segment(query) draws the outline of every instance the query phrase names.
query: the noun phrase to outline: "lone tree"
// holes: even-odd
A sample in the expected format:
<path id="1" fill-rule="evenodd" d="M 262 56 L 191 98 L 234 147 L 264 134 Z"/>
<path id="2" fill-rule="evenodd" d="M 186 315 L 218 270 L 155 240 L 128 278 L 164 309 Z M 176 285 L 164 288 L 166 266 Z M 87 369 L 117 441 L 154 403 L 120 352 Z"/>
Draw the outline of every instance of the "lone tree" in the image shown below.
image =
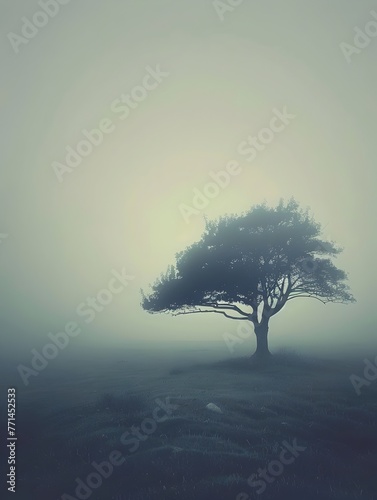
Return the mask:
<path id="1" fill-rule="evenodd" d="M 176 265 L 170 267 L 153 285 L 151 294 L 147 296 L 142 292 L 142 307 L 150 313 L 169 312 L 173 315 L 207 313 L 221 314 L 227 318 L 252 322 L 256 336 L 257 347 L 253 357 L 259 360 L 270 356 L 267 338 L 270 318 L 278 313 L 288 301 L 302 297 L 312 297 L 324 303 L 331 302 L 346 303 L 355 301 L 346 283 L 347 275 L 332 263 L 331 259 L 342 251 L 332 243 L 320 239 L 321 228 L 306 211 L 301 210 L 296 200 L 292 199 L 285 204 L 283 200 L 273 209 L 263 204 L 254 207 L 245 214 L 237 216 L 225 216 L 216 221 L 206 221 L 206 227 L 201 239 L 176 255 Z"/>

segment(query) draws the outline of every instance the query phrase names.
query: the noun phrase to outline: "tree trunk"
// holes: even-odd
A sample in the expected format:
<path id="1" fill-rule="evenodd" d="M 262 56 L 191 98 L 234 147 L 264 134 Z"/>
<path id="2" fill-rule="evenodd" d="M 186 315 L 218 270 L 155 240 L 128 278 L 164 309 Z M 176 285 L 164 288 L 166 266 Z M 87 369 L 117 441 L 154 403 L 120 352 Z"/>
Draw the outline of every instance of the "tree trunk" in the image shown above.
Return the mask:
<path id="1" fill-rule="evenodd" d="M 268 320 L 262 320 L 261 323 L 254 325 L 254 330 L 256 335 L 257 343 L 257 347 L 255 352 L 252 356 L 253 359 L 262 360 L 262 361 L 268 359 L 271 355 L 271 354 L 268 348 L 268 331 L 269 329 L 268 324 Z"/>

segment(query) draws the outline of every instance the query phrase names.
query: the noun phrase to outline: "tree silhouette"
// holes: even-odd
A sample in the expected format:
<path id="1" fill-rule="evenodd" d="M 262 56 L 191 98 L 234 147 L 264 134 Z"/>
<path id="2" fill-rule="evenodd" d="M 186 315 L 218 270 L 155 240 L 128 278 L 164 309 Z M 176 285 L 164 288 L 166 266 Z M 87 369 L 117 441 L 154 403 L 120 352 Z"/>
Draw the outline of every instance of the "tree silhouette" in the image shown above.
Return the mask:
<path id="1" fill-rule="evenodd" d="M 267 338 L 270 318 L 278 313 L 288 301 L 301 297 L 314 298 L 324 303 L 331 302 L 346 303 L 355 301 L 346 283 L 347 274 L 333 265 L 331 258 L 340 253 L 341 249 L 331 242 L 326 242 L 320 239 L 321 228 L 306 211 L 301 210 L 296 200 L 292 199 L 285 204 L 282 199 L 276 207 L 270 208 L 263 204 L 252 207 L 250 211 L 241 215 L 225 216 L 216 221 L 207 221 L 201 240 L 176 255 L 176 265 L 170 267 L 153 285 L 151 294 L 147 297 L 142 290 L 142 307 L 150 313 L 169 312 L 174 315 L 204 313 L 221 314 L 230 319 L 252 321 L 258 345 L 253 357 L 264 359 L 270 355 Z"/>

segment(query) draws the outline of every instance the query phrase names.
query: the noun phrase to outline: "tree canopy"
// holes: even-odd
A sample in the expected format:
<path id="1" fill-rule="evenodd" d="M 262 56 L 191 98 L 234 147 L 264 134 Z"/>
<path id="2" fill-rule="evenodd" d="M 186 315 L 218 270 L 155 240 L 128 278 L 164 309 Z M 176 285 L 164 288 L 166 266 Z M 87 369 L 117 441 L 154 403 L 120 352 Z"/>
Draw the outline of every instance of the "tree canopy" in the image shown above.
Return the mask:
<path id="1" fill-rule="evenodd" d="M 282 199 L 276 207 L 269 207 L 264 204 L 257 205 L 244 214 L 224 216 L 215 221 L 206 221 L 205 230 L 200 240 L 176 255 L 176 264 L 169 266 L 167 272 L 162 274 L 152 286 L 152 292 L 148 297 L 142 292 L 142 307 L 150 313 L 169 312 L 175 315 L 211 312 L 221 314 L 228 318 L 251 320 L 256 328 L 281 310 L 288 301 L 301 297 L 314 298 L 324 303 L 331 302 L 347 303 L 355 301 L 348 287 L 346 273 L 335 266 L 331 260 L 342 251 L 335 243 L 321 240 L 321 227 L 310 215 L 308 210 L 301 210 L 296 200 L 292 199 L 285 203 Z"/>
<path id="2" fill-rule="evenodd" d="M 323 241 L 320 237 L 321 227 L 309 215 L 308 211 L 301 211 L 296 201 L 290 200 L 285 206 L 282 200 L 276 208 L 268 208 L 265 204 L 256 206 L 247 213 L 240 216 L 225 216 L 216 221 L 207 221 L 205 231 L 200 241 L 195 243 L 177 255 L 176 265 L 169 266 L 167 272 L 161 275 L 153 286 L 153 292 L 148 298 L 143 294 L 143 307 L 150 312 L 176 311 L 223 304 L 242 304 L 255 308 L 261 305 L 265 308 L 281 309 L 282 303 L 297 297 L 313 297 L 325 302 L 349 302 L 354 300 L 346 283 L 347 276 L 345 272 L 335 267 L 330 258 L 342 252 L 334 243 Z"/>

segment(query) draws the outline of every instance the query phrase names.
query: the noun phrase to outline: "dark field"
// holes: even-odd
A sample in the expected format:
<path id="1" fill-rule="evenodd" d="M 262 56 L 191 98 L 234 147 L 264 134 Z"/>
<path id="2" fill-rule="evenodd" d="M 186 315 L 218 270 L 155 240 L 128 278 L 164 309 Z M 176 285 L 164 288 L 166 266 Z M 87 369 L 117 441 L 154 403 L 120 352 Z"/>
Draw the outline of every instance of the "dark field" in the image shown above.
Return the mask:
<path id="1" fill-rule="evenodd" d="M 217 361 L 204 353 L 187 353 L 185 358 L 174 363 L 155 358 L 146 359 L 142 351 L 134 351 L 128 358 L 61 367 L 49 367 L 25 388 L 18 388 L 18 481 L 16 498 L 28 500 L 87 498 L 102 500 L 194 499 L 245 500 L 256 497 L 264 500 L 313 499 L 330 500 L 377 499 L 377 473 L 377 380 L 357 394 L 349 379 L 351 374 L 363 375 L 363 359 L 351 361 L 313 360 L 285 354 L 276 354 L 274 364 L 265 368 L 253 367 L 246 358 Z M 221 409 L 222 414 L 205 407 L 212 402 Z M 95 461 L 102 475 L 93 465 Z"/>

